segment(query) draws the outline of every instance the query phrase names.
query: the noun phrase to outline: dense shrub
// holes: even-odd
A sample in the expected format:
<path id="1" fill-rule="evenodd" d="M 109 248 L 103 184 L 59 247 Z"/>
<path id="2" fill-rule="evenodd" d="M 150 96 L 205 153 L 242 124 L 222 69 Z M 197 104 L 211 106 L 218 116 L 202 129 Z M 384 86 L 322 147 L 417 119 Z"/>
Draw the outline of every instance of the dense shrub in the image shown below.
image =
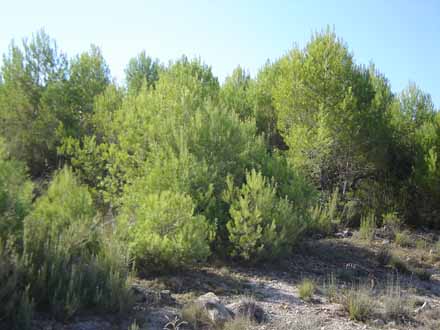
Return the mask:
<path id="1" fill-rule="evenodd" d="M 20 162 L 8 159 L 3 142 L 0 138 L 0 240 L 6 241 L 8 239 L 17 240 L 21 240 L 23 224 L 23 220 L 31 208 L 33 184 L 27 177 L 25 165 Z"/>
<path id="2" fill-rule="evenodd" d="M 24 330 L 30 329 L 30 324 L 33 312 L 33 303 L 32 299 L 29 295 L 29 288 L 25 281 L 25 274 L 26 270 L 19 255 L 15 252 L 13 248 L 0 241 L 0 281 L 1 285 L 0 290 L 0 328 L 4 328 Z"/>
<path id="3" fill-rule="evenodd" d="M 56 244 L 62 234 L 70 229 L 71 226 L 76 225 L 91 228 L 96 214 L 92 199 L 87 187 L 80 185 L 72 170 L 68 168 L 64 168 L 55 175 L 46 193 L 37 200 L 32 211 L 25 220 L 25 248 L 35 254 L 36 250 L 42 248 L 46 244 Z"/>
<path id="4" fill-rule="evenodd" d="M 273 258 L 289 252 L 298 240 L 308 224 L 306 215 L 297 211 L 289 199 L 277 197 L 276 186 L 259 172 L 252 170 L 246 174 L 246 182 L 240 187 L 234 186 L 232 180 L 228 179 L 228 189 L 224 192 L 225 200 L 230 203 L 230 220 L 227 225 L 230 242 L 232 246 L 232 255 L 254 261 L 261 258 Z"/>
<path id="5" fill-rule="evenodd" d="M 129 273 L 128 258 L 121 247 L 105 233 L 97 221 L 97 217 L 88 188 L 79 183 L 71 169 L 65 168 L 55 175 L 46 193 L 35 202 L 35 207 L 25 220 L 24 231 L 24 253 L 22 261 L 26 270 L 26 281 L 30 287 L 30 294 L 34 299 L 37 308 L 49 310 L 53 316 L 64 319 L 72 316 L 76 313 L 86 308 L 95 308 L 114 312 L 121 311 L 130 306 L 130 296 L 127 285 L 127 280 Z"/>
<path id="6" fill-rule="evenodd" d="M 120 216 L 118 220 L 118 229 L 120 233 L 126 240 L 130 251 L 135 259 L 138 266 L 141 270 L 153 272 L 165 269 L 188 265 L 198 261 L 204 261 L 210 254 L 209 242 L 211 235 L 211 229 L 203 215 L 194 215 L 194 205 L 190 196 L 181 193 L 166 191 L 159 193 L 143 193 L 135 190 L 127 192 L 123 199 L 123 204 Z"/>

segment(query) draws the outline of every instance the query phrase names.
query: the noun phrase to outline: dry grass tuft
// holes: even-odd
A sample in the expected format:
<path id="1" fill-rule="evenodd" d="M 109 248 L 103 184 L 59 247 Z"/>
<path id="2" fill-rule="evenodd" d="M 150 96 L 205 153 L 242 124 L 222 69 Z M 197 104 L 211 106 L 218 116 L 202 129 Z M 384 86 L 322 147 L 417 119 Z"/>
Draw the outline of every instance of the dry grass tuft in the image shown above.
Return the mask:
<path id="1" fill-rule="evenodd" d="M 404 247 L 408 248 L 413 246 L 413 242 L 408 231 L 399 231 L 401 232 L 396 232 L 395 237 L 395 244 L 400 247 Z"/>
<path id="2" fill-rule="evenodd" d="M 410 312 L 409 301 L 404 296 L 401 290 L 400 286 L 399 281 L 392 278 L 388 281 L 386 288 L 386 294 L 384 298 L 384 315 L 385 319 L 403 323 L 405 320 L 409 319 L 411 310 Z"/>
<path id="3" fill-rule="evenodd" d="M 312 280 L 308 279 L 303 279 L 301 283 L 299 285 L 299 294 L 300 298 L 306 301 L 310 301 L 312 299 L 313 295 L 315 292 L 316 288 L 315 284 Z"/>
<path id="4" fill-rule="evenodd" d="M 230 321 L 226 322 L 223 327 L 223 330 L 249 330 L 253 327 L 253 322 L 248 318 L 244 316 L 238 316 Z"/>
<path id="5" fill-rule="evenodd" d="M 373 311 L 373 307 L 375 303 L 372 298 L 370 290 L 363 288 L 352 288 L 347 294 L 345 300 L 345 307 L 348 313 L 351 320 L 361 321 L 365 321 L 371 316 Z"/>
<path id="6" fill-rule="evenodd" d="M 203 307 L 196 303 L 192 302 L 184 306 L 182 310 L 182 319 L 190 325 L 195 330 L 200 330 L 208 328 L 211 329 L 215 329 L 215 325 L 209 317 L 206 311 Z"/>

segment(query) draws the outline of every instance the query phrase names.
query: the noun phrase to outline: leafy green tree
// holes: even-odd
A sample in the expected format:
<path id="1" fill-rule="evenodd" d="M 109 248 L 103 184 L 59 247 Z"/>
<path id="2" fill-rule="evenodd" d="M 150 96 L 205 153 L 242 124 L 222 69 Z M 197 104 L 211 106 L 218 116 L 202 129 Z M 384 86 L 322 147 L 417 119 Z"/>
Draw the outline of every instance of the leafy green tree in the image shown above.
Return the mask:
<path id="1" fill-rule="evenodd" d="M 232 73 L 231 76 L 227 77 L 225 82 L 222 86 L 220 92 L 220 101 L 223 108 L 236 113 L 243 119 L 248 119 L 254 117 L 252 98 L 250 91 L 252 80 L 249 74 L 245 70 L 238 66 Z"/>
<path id="2" fill-rule="evenodd" d="M 58 117 L 50 109 L 49 103 L 60 103 L 64 93 L 58 93 L 63 87 L 67 78 L 67 63 L 66 56 L 58 51 L 56 43 L 43 31 L 39 31 L 29 40 L 25 39 L 21 48 L 11 43 L 8 54 L 4 56 L 1 70 L 2 84 L 0 91 L 0 133 L 6 140 L 7 149 L 13 157 L 26 162 L 33 176 L 41 175 L 47 167 L 54 168 L 57 162 L 56 153 L 57 138 L 55 132 L 59 125 Z"/>
<path id="3" fill-rule="evenodd" d="M 328 31 L 315 35 L 303 50 L 296 48 L 279 61 L 279 74 L 273 94 L 275 108 L 277 115 L 277 125 L 288 148 L 289 159 L 292 165 L 307 174 L 319 189 L 330 191 L 339 186 L 343 196 L 358 178 L 376 170 L 378 166 L 377 153 L 368 152 L 379 147 L 374 138 L 377 127 L 383 127 L 386 121 L 382 110 L 372 106 L 375 93 L 372 84 L 369 70 L 356 65 L 345 44 L 332 32 Z"/>
<path id="4" fill-rule="evenodd" d="M 400 197 L 399 204 L 401 212 L 409 223 L 416 225 L 427 224 L 438 227 L 440 223 L 437 216 L 438 210 L 437 206 L 440 195 L 438 188 L 439 178 L 438 163 L 438 152 L 440 145 L 440 124 L 438 115 L 429 94 L 423 92 L 414 84 L 410 84 L 400 95 L 393 108 L 390 128 L 394 134 L 394 138 L 391 151 L 399 156 L 400 165 L 392 168 L 395 178 L 395 185 Z"/>
<path id="5" fill-rule="evenodd" d="M 274 90 L 276 86 L 276 82 L 280 74 L 280 62 L 278 61 L 274 63 L 267 62 L 259 72 L 254 83 L 250 85 L 249 92 L 250 96 L 249 97 L 253 104 L 253 111 L 255 118 L 258 132 L 264 135 L 267 141 L 267 145 L 272 149 L 285 150 L 287 147 L 281 135 L 277 126 L 277 114 L 274 103 Z"/>
<path id="6" fill-rule="evenodd" d="M 161 69 L 161 66 L 158 60 L 154 60 L 150 57 L 146 55 L 145 50 L 138 55 L 138 56 L 131 59 L 130 60 L 127 67 L 125 71 L 126 79 L 127 86 L 129 91 L 133 91 L 134 93 L 138 93 L 141 89 L 144 84 L 147 88 L 154 87 L 159 78 L 159 73 Z"/>
<path id="7" fill-rule="evenodd" d="M 71 121 L 65 120 L 62 121 L 65 128 L 72 131 L 68 136 L 79 136 L 84 134 L 81 130 L 87 129 L 91 131 L 90 122 L 96 97 L 104 92 L 110 83 L 110 71 L 99 48 L 93 45 L 89 52 L 85 52 L 73 59 L 70 64 L 69 70 L 68 97 L 69 106 L 73 117 Z M 69 126 L 73 126 L 71 129 Z"/>

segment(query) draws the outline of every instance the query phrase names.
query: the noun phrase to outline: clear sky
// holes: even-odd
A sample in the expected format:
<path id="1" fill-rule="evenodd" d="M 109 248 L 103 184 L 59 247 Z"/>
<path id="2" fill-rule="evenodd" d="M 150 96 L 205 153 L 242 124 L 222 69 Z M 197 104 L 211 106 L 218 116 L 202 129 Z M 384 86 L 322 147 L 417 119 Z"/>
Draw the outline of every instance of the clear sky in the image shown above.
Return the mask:
<path id="1" fill-rule="evenodd" d="M 214 72 L 222 81 L 238 64 L 247 69 L 254 75 L 267 59 L 275 59 L 282 55 L 294 45 L 304 46 L 314 32 L 322 29 L 329 25 L 335 28 L 336 33 L 346 41 L 358 63 L 368 64 L 371 60 L 389 78 L 394 91 L 399 91 L 412 81 L 431 94 L 437 107 L 440 106 L 440 0 L 402 0 L 398 1 L 382 0 L 351 0 L 315 1 L 297 0 L 275 1 L 187 0 L 183 1 L 113 0 L 102 1 L 92 0 L 65 1 L 61 0 L 4 0 L 1 5 L 0 20 L 0 53 L 5 52 L 11 39 L 19 40 L 42 28 L 57 40 L 59 47 L 71 56 L 88 49 L 91 43 L 100 46 L 114 76 L 121 82 L 123 78 L 123 71 L 129 59 L 143 50 L 165 63 L 182 55 L 201 57 L 204 62 L 212 66 Z"/>

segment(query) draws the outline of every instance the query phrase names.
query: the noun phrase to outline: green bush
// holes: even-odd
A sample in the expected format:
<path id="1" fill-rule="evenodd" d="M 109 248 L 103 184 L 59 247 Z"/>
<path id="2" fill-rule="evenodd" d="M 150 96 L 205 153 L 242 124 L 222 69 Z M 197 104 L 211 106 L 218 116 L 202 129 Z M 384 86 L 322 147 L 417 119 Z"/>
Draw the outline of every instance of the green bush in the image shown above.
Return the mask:
<path id="1" fill-rule="evenodd" d="M 299 285 L 299 294 L 300 298 L 306 301 L 310 301 L 311 300 L 316 289 L 315 283 L 312 280 L 308 279 L 304 279 Z"/>
<path id="2" fill-rule="evenodd" d="M 311 217 L 311 230 L 320 232 L 327 235 L 332 233 L 336 225 L 340 223 L 340 215 L 338 211 L 338 192 L 336 189 L 324 205 L 316 205 L 310 209 Z"/>
<path id="3" fill-rule="evenodd" d="M 224 195 L 226 201 L 230 203 L 230 220 L 227 224 L 229 238 L 232 248 L 231 254 L 247 260 L 257 260 L 263 258 L 275 258 L 289 252 L 293 245 L 297 243 L 308 224 L 306 216 L 296 210 L 287 198 L 277 197 L 275 185 L 255 170 L 246 173 L 246 183 L 239 188 L 234 186 L 231 178 L 228 179 L 228 187 Z"/>
<path id="4" fill-rule="evenodd" d="M 411 313 L 410 308 L 410 304 L 408 300 L 404 295 L 401 289 L 398 278 L 397 280 L 391 278 L 387 281 L 386 290 L 386 294 L 384 297 L 384 315 L 387 320 L 391 320 L 399 322 L 403 319 L 408 319 Z"/>
<path id="5" fill-rule="evenodd" d="M 371 315 L 373 311 L 374 302 L 371 296 L 371 293 L 364 288 L 357 288 L 359 289 L 352 288 L 348 293 L 346 297 L 345 303 L 345 307 L 349 314 L 350 320 L 362 321 L 366 321 Z"/>
<path id="6" fill-rule="evenodd" d="M 411 247 L 415 244 L 410 236 L 409 231 L 403 230 L 405 231 L 400 231 L 395 233 L 395 243 L 397 246 L 404 247 Z"/>
<path id="7" fill-rule="evenodd" d="M 53 316 L 60 319 L 66 319 L 87 308 L 116 312 L 120 312 L 130 307 L 130 295 L 127 283 L 129 275 L 128 258 L 120 245 L 106 234 L 97 221 L 97 217 L 88 188 L 79 184 L 71 169 L 65 168 L 55 175 L 46 193 L 35 202 L 35 207 L 25 220 L 24 229 L 24 253 L 22 262 L 26 272 L 25 282 L 30 285 L 30 293 L 36 304 L 36 308 L 47 311 Z"/>
<path id="8" fill-rule="evenodd" d="M 393 269 L 403 274 L 409 274 L 410 272 L 409 266 L 400 258 L 398 256 L 392 255 L 391 255 L 390 259 L 389 257 L 388 265 Z"/>
<path id="9" fill-rule="evenodd" d="M 121 313 L 130 309 L 133 302 L 128 284 L 129 273 L 128 258 L 123 252 L 123 248 L 114 241 L 105 241 L 103 236 L 99 242 L 99 248 L 92 252 L 87 247 L 87 233 L 83 230 L 79 236 L 75 231 L 83 229 L 72 226 L 71 230 L 67 230 L 60 238 L 58 242 L 46 245 L 44 258 L 37 263 L 31 254 L 26 256 L 25 265 L 32 295 L 35 299 L 36 304 L 39 309 L 45 310 L 58 319 L 67 319 L 82 311 L 89 309 L 108 312 Z M 72 234 L 76 239 L 76 246 L 72 247 Z M 75 254 L 71 250 L 76 250 Z"/>
<path id="10" fill-rule="evenodd" d="M 362 217 L 360 225 L 359 234 L 360 238 L 364 240 L 370 241 L 374 239 L 375 232 L 376 226 L 376 222 L 375 217 L 373 213 L 371 213 L 366 216 Z"/>
<path id="11" fill-rule="evenodd" d="M 91 196 L 86 186 L 80 185 L 74 174 L 70 168 L 65 168 L 56 173 L 48 188 L 47 192 L 38 199 L 34 205 L 34 209 L 25 220 L 25 247 L 35 253 L 37 248 L 42 248 L 34 245 L 43 244 L 56 244 L 61 235 L 73 225 L 87 226 L 92 227 L 96 213 Z"/>
<path id="12" fill-rule="evenodd" d="M 174 268 L 205 260 L 210 254 L 209 242 L 211 235 L 211 230 L 204 216 L 194 214 L 194 204 L 187 194 L 165 191 L 160 193 L 151 193 L 143 194 L 136 192 L 132 193 L 128 192 L 123 198 L 124 202 L 118 222 L 118 228 L 121 235 L 125 237 L 130 251 L 141 269 L 154 272 L 169 268 Z"/>
<path id="13" fill-rule="evenodd" d="M 400 230 L 402 225 L 402 221 L 398 215 L 397 212 L 389 212 L 382 215 L 382 224 L 392 229 L 394 233 Z"/>
<path id="14" fill-rule="evenodd" d="M 23 218 L 27 215 L 31 208 L 33 184 L 27 177 L 25 165 L 20 162 L 8 159 L 3 142 L 0 138 L 0 240 L 4 241 L 11 238 L 15 241 L 21 240 L 23 225 Z"/>
<path id="15" fill-rule="evenodd" d="M 21 329 L 30 329 L 29 324 L 32 317 L 33 309 L 33 305 L 29 296 L 29 292 L 25 282 L 25 271 L 20 256 L 16 253 L 12 247 L 6 245 L 0 241 L 0 322 L 0 328 Z"/>

